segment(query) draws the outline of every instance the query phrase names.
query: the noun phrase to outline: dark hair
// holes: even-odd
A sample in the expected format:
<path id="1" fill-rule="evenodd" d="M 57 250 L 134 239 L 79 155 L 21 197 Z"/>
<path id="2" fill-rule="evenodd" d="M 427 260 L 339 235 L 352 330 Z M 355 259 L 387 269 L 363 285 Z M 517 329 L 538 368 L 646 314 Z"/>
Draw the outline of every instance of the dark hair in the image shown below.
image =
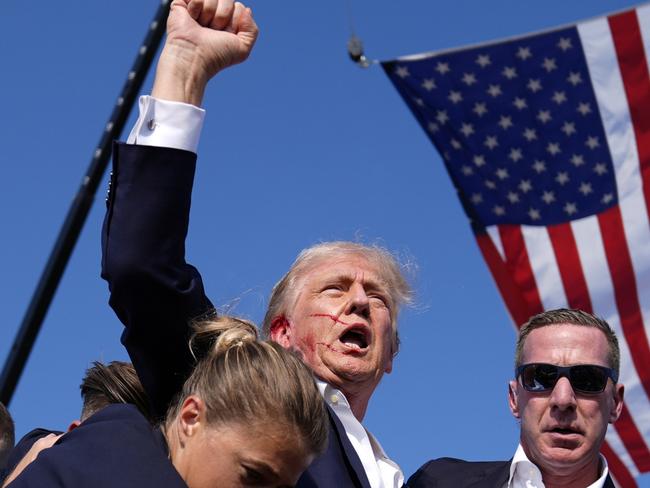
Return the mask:
<path id="1" fill-rule="evenodd" d="M 108 405 L 121 403 L 135 405 L 146 418 L 152 422 L 154 418 L 150 408 L 147 396 L 132 364 L 127 362 L 113 361 L 106 365 L 96 360 L 87 370 L 80 386 L 83 405 L 81 416 L 82 421 Z"/>
<path id="2" fill-rule="evenodd" d="M 611 368 L 615 370 L 618 376 L 620 365 L 620 351 L 617 338 L 615 333 L 609 324 L 604 320 L 586 312 L 575 309 L 557 309 L 543 312 L 530 318 L 526 323 L 521 326 L 516 346 L 515 357 L 515 370 L 521 365 L 523 348 L 526 338 L 533 330 L 550 325 L 567 324 L 591 327 L 594 327 L 602 331 L 606 338 L 609 346 L 609 354 L 608 361 Z"/>
<path id="3" fill-rule="evenodd" d="M 15 437 L 15 433 L 14 422 L 7 408 L 0 401 L 0 469 L 4 467 L 6 461 L 10 450 L 14 447 Z"/>

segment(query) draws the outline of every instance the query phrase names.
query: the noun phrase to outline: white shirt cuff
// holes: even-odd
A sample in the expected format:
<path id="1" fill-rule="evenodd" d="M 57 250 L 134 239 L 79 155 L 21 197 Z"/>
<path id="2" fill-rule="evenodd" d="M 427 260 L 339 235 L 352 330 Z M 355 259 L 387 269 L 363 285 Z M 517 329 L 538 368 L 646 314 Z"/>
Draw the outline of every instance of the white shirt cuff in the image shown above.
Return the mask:
<path id="1" fill-rule="evenodd" d="M 198 145 L 205 115 L 205 110 L 189 104 L 184 103 L 157 99 L 147 95 L 139 98 L 139 117 L 127 140 L 127 144 L 132 144 L 173 148 L 185 150 L 197 153 Z"/>

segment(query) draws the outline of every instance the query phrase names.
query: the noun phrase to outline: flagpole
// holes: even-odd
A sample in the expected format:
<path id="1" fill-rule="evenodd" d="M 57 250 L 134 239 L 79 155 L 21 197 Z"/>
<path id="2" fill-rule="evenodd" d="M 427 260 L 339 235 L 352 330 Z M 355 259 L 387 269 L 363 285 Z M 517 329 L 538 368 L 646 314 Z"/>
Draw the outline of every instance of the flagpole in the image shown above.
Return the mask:
<path id="1" fill-rule="evenodd" d="M 148 28 L 147 33 L 125 82 L 109 120 L 104 129 L 99 142 L 66 217 L 8 355 L 0 377 L 0 403 L 9 404 L 49 307 L 92 205 L 97 189 L 110 159 L 112 142 L 120 136 L 138 94 L 149 70 L 164 34 L 169 10 L 169 0 L 161 0 L 161 4 Z"/>

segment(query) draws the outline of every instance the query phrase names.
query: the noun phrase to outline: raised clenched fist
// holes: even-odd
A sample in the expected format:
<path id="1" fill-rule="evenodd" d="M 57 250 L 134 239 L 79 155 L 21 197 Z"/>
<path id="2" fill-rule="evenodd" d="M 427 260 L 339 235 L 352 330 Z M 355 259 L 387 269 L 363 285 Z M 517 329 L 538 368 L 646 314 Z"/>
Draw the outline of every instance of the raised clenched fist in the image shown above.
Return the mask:
<path id="1" fill-rule="evenodd" d="M 251 10 L 241 3 L 230 0 L 173 0 L 167 26 L 167 38 L 159 61 L 152 93 L 154 97 L 200 105 L 206 83 L 218 72 L 225 68 L 243 61 L 249 56 L 258 34 L 258 28 L 253 19 Z"/>

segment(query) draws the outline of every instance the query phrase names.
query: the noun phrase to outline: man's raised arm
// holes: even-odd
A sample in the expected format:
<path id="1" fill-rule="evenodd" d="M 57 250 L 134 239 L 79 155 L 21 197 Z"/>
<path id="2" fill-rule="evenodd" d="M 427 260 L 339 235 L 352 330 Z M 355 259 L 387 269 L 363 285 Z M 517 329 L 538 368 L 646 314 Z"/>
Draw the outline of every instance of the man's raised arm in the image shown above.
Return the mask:
<path id="1" fill-rule="evenodd" d="M 212 310 L 212 305 L 205 295 L 200 275 L 196 269 L 185 261 L 185 246 L 196 155 L 184 141 L 198 141 L 198 135 L 184 135 L 184 117 L 198 110 L 207 82 L 219 71 L 247 59 L 257 35 L 257 29 L 249 9 L 231 0 L 173 0 L 168 23 L 168 36 L 159 60 L 152 98 L 142 102 L 140 119 L 128 140 L 137 144 L 116 144 L 114 152 L 113 171 L 102 240 L 102 276 L 109 282 L 111 306 L 125 326 L 122 340 L 158 415 L 163 415 L 169 402 L 178 391 L 194 362 L 188 348 L 189 320 Z M 148 109 L 156 116 L 150 120 Z M 157 117 L 164 112 L 164 120 Z"/>

